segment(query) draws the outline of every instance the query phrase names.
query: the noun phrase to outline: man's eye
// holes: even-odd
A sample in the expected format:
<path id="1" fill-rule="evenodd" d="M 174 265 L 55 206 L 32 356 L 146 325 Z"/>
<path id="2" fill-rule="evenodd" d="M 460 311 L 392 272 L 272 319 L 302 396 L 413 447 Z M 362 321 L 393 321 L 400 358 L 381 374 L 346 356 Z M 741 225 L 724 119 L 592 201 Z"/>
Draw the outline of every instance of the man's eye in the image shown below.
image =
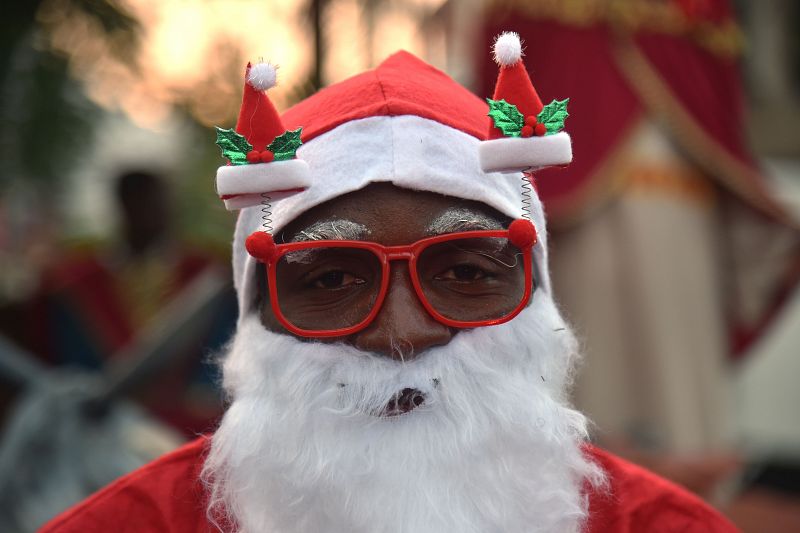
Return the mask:
<path id="1" fill-rule="evenodd" d="M 340 270 L 332 270 L 321 275 L 312 280 L 310 284 L 311 287 L 323 289 L 337 289 L 346 287 L 348 286 L 365 284 L 365 280 L 357 277 L 347 272 Z"/>
<path id="2" fill-rule="evenodd" d="M 445 271 L 434 277 L 436 280 L 468 282 L 482 280 L 490 277 L 490 274 L 476 265 L 468 264 L 460 264 L 462 265 L 457 265 Z"/>

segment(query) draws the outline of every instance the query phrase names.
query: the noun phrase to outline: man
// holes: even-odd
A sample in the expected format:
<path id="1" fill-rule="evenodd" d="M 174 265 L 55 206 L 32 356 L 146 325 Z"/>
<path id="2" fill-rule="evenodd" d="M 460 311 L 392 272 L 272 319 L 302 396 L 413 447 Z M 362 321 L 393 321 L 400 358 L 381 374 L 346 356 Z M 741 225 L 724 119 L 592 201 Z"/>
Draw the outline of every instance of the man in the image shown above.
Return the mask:
<path id="1" fill-rule="evenodd" d="M 54 366 L 73 367 L 94 372 L 107 371 L 132 353 L 128 348 L 152 325 L 153 317 L 203 275 L 220 268 L 215 258 L 181 242 L 174 233 L 175 218 L 168 179 L 164 176 L 145 170 L 121 171 L 114 183 L 115 206 L 120 212 L 119 237 L 104 247 L 79 249 L 66 252 L 44 272 L 39 290 L 30 305 L 24 342 L 35 353 Z M 206 429 L 217 419 L 221 411 L 212 382 L 213 378 L 203 363 L 205 349 L 210 346 L 222 346 L 233 324 L 232 294 L 205 327 L 188 334 L 192 340 L 171 366 L 144 390 L 137 393 L 137 399 L 161 420 L 189 436 Z"/>
<path id="2" fill-rule="evenodd" d="M 294 532 L 479 532 L 732 531 L 733 527 L 690 494 L 585 443 L 587 422 L 565 399 L 578 344 L 553 302 L 547 266 L 545 223 L 541 205 L 520 173 L 503 174 L 494 170 L 565 164 L 572 158 L 562 102 L 542 107 L 522 65 L 519 41 L 505 35 L 495 48 L 501 70 L 488 122 L 488 106 L 441 73 L 407 53 L 395 54 L 374 70 L 323 90 L 279 117 L 261 91 L 274 83 L 274 69 L 262 64 L 248 69 L 244 100 L 236 131 L 219 130 L 219 143 L 231 163 L 217 173 L 217 190 L 228 206 L 242 208 L 234 241 L 234 272 L 240 307 L 239 326 L 223 362 L 224 384 L 232 402 L 217 432 L 209 439 L 201 439 L 118 482 L 51 523 L 44 531 L 189 531 Z"/>

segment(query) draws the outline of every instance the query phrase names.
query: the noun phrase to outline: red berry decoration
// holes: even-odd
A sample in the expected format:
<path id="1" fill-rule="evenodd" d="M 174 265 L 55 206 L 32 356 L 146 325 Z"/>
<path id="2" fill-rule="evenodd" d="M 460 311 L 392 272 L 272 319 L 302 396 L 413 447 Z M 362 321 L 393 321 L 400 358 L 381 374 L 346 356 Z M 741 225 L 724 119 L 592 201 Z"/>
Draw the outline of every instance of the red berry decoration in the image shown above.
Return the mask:
<path id="1" fill-rule="evenodd" d="M 266 163 L 272 162 L 274 159 L 274 153 L 268 150 L 264 151 L 260 152 L 260 158 L 261 162 Z"/>
<path id="2" fill-rule="evenodd" d="M 524 125 L 521 129 L 520 135 L 525 138 L 531 137 L 534 133 L 534 128 L 529 125 Z"/>
<path id="3" fill-rule="evenodd" d="M 539 123 L 534 127 L 534 132 L 536 136 L 544 136 L 547 132 L 546 126 L 543 124 Z"/>
<path id="4" fill-rule="evenodd" d="M 537 117 L 532 115 L 527 117 L 526 117 L 524 121 L 525 125 L 528 125 L 532 127 L 535 127 L 538 122 Z"/>
<path id="5" fill-rule="evenodd" d="M 251 150 L 246 154 L 246 158 L 248 162 L 252 163 L 256 163 L 260 162 L 260 153 L 256 150 Z"/>
<path id="6" fill-rule="evenodd" d="M 517 219 L 510 224 L 508 229 L 509 235 L 509 239 L 517 248 L 524 249 L 537 243 L 537 233 L 532 221 L 525 219 Z"/>
<path id="7" fill-rule="evenodd" d="M 277 249 L 273 239 L 272 235 L 263 231 L 256 231 L 247 237 L 245 244 L 246 249 L 250 255 L 262 262 L 268 262 L 275 253 Z"/>

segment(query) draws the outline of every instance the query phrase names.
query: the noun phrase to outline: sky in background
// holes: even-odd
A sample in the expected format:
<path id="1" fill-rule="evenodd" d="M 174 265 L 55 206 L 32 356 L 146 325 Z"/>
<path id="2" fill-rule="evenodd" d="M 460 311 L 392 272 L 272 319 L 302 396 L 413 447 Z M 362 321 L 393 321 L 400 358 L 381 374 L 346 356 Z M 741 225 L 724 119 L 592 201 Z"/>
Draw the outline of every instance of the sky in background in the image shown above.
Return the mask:
<path id="1" fill-rule="evenodd" d="M 307 76 L 312 67 L 313 41 L 307 0 L 284 1 L 226 0 L 126 0 L 120 3 L 142 24 L 141 45 L 137 55 L 138 71 L 109 54 L 108 44 L 95 37 L 97 31 L 85 19 L 66 12 L 62 1 L 52 0 L 41 11 L 40 18 L 51 30 L 51 45 L 70 56 L 74 74 L 85 83 L 90 98 L 109 110 L 121 109 L 137 124 L 153 128 L 167 118 L 173 101 L 186 101 L 193 115 L 203 124 L 211 125 L 231 120 L 238 110 L 243 70 L 247 61 L 267 60 L 279 64 L 279 85 L 269 94 L 280 109 L 291 99 L 290 90 Z M 430 13 L 442 4 L 444 0 L 415 0 L 399 2 L 382 2 L 375 23 L 370 46 L 362 0 L 336 0 L 324 12 L 327 62 L 322 75 L 326 83 L 335 82 L 368 68 L 374 61 L 402 48 L 424 56 L 424 43 L 417 21 L 420 14 Z"/>

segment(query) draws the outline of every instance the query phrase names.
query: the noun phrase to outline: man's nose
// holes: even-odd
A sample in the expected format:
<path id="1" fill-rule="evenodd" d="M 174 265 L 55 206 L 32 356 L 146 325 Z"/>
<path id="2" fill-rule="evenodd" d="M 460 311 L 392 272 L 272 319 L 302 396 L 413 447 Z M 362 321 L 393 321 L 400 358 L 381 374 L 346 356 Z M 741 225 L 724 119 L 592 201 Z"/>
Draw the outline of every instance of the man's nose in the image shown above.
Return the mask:
<path id="1" fill-rule="evenodd" d="M 395 359 L 408 361 L 415 358 L 430 347 L 447 344 L 451 340 L 453 333 L 450 328 L 438 322 L 430 316 L 421 303 L 413 287 L 408 270 L 408 265 L 401 262 L 392 262 L 389 286 L 381 308 L 375 319 L 368 327 L 354 335 L 351 341 L 358 349 L 382 354 Z"/>

